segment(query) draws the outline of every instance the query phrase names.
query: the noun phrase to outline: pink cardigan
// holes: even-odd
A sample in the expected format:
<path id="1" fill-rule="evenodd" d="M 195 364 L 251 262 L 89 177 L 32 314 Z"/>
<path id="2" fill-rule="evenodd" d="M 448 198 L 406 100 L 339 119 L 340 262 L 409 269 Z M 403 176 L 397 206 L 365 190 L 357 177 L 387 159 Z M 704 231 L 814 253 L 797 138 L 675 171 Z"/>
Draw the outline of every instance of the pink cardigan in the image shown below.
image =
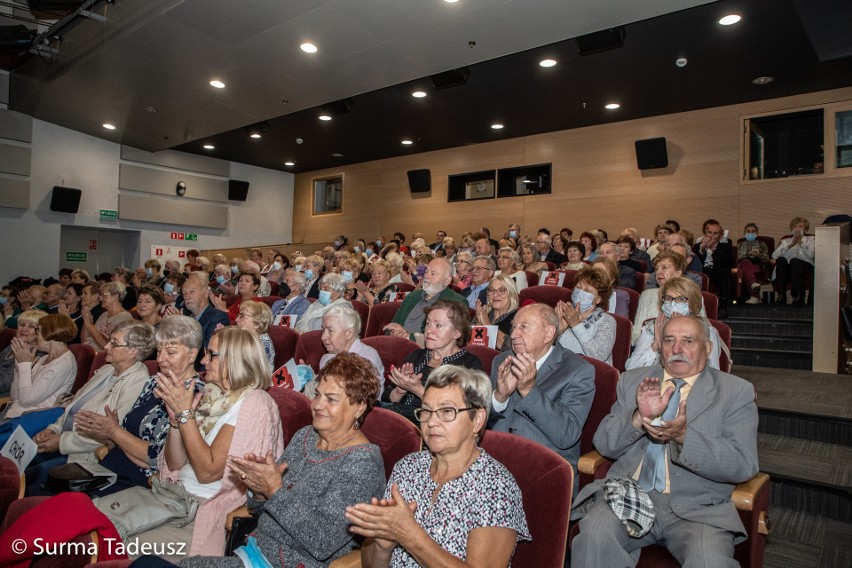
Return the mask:
<path id="1" fill-rule="evenodd" d="M 283 452 L 284 446 L 281 419 L 277 405 L 264 390 L 253 390 L 246 395 L 242 402 L 228 455 L 241 456 L 247 453 L 262 455 L 271 450 L 276 460 Z M 189 555 L 220 556 L 224 554 L 225 544 L 225 520 L 228 513 L 246 503 L 246 487 L 226 463 L 226 467 L 220 490 L 211 498 L 199 507 L 196 517 Z M 179 470 L 169 469 L 165 459 L 165 452 L 161 452 L 158 461 L 160 479 L 175 482 L 179 481 Z"/>

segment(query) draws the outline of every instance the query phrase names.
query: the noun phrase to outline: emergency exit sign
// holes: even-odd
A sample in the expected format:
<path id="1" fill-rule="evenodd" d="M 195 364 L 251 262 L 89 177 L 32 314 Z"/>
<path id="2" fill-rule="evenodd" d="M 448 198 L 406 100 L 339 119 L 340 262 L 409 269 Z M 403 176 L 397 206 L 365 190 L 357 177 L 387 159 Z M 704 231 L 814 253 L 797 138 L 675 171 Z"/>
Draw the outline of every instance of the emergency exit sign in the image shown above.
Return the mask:
<path id="1" fill-rule="evenodd" d="M 67 262 L 87 262 L 87 252 L 66 252 L 65 258 Z"/>
<path id="2" fill-rule="evenodd" d="M 100 209 L 100 219 L 105 220 L 117 220 L 117 210 L 108 210 Z"/>
<path id="3" fill-rule="evenodd" d="M 173 240 L 198 241 L 198 235 L 191 233 L 171 232 L 171 239 Z"/>

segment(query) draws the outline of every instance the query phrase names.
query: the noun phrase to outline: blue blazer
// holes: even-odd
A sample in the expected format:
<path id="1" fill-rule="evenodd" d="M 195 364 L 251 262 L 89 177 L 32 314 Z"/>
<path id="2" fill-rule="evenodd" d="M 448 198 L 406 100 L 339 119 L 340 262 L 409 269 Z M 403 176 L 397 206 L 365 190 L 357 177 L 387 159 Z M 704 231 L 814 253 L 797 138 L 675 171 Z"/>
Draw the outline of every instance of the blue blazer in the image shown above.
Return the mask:
<path id="1" fill-rule="evenodd" d="M 198 319 L 202 329 L 202 345 L 196 358 L 195 367 L 196 371 L 203 371 L 204 367 L 201 363 L 204 353 L 209 341 L 216 329 L 216 326 L 221 323 L 224 326 L 229 326 L 230 322 L 227 313 L 217 309 L 209 303 Z M 195 317 L 191 312 L 184 310 L 186 316 Z"/>

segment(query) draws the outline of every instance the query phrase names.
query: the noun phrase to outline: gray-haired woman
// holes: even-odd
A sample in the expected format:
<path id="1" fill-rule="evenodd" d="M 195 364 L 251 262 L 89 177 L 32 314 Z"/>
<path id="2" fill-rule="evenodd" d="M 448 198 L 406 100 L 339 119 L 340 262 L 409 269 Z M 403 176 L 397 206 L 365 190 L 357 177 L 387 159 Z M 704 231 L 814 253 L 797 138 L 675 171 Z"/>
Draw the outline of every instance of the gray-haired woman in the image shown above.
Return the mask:
<path id="1" fill-rule="evenodd" d="M 300 333 L 317 330 L 321 329 L 323 317 L 327 310 L 333 306 L 338 304 L 351 305 L 348 301 L 343 298 L 347 285 L 342 275 L 334 273 L 330 273 L 321 278 L 319 285 L 319 293 L 318 298 L 305 312 L 302 317 L 298 320 L 294 329 Z"/>
<path id="2" fill-rule="evenodd" d="M 119 323 L 133 319 L 131 314 L 123 308 L 122 302 L 126 296 L 127 290 L 125 286 L 119 282 L 108 282 L 101 286 L 99 295 L 100 303 L 105 312 L 94 322 L 91 310 L 87 307 L 83 306 L 82 315 L 84 325 L 81 335 L 82 342 L 91 346 L 97 351 L 102 351 L 109 338 L 112 331 Z"/>

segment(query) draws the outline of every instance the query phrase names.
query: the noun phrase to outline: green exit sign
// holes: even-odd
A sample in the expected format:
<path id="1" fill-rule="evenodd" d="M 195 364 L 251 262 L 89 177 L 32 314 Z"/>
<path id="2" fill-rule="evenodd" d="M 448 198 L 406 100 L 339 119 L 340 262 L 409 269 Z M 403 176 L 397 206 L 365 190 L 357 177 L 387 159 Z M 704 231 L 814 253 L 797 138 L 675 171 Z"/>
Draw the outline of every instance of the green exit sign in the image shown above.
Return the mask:
<path id="1" fill-rule="evenodd" d="M 100 219 L 105 220 L 117 220 L 118 215 L 116 210 L 108 210 L 100 209 Z"/>
<path id="2" fill-rule="evenodd" d="M 198 241 L 198 234 L 186 233 L 184 235 L 184 240 L 187 241 Z"/>
<path id="3" fill-rule="evenodd" d="M 87 252 L 66 252 L 65 258 L 67 262 L 87 262 Z"/>

